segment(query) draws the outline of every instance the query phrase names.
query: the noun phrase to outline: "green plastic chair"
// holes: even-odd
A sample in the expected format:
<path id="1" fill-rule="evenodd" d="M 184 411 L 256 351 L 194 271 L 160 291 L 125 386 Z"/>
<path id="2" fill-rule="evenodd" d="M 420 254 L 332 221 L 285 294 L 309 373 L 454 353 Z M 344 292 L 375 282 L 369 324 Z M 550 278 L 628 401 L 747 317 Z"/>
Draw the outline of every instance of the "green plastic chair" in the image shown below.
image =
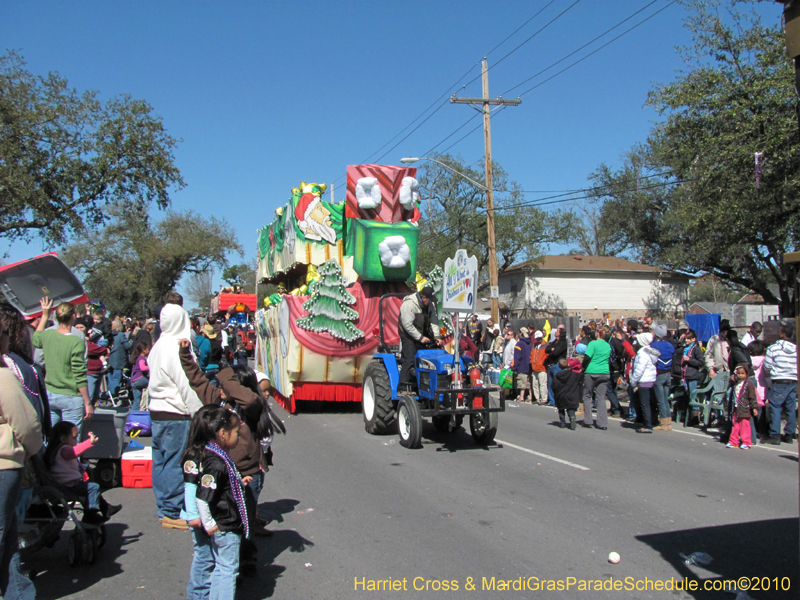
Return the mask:
<path id="1" fill-rule="evenodd" d="M 688 392 L 681 382 L 676 385 L 671 385 L 669 395 L 670 405 L 673 411 L 672 420 L 676 422 L 681 422 L 683 415 L 683 413 L 688 412 Z"/>
<path id="2" fill-rule="evenodd" d="M 702 412 L 703 428 L 708 428 L 712 413 L 719 412 L 724 414 L 728 387 L 729 383 L 726 373 L 720 373 L 714 378 L 706 382 L 705 386 L 697 389 L 691 394 L 686 412 L 684 418 L 684 427 L 688 426 L 688 422 L 692 409 L 697 409 Z"/>

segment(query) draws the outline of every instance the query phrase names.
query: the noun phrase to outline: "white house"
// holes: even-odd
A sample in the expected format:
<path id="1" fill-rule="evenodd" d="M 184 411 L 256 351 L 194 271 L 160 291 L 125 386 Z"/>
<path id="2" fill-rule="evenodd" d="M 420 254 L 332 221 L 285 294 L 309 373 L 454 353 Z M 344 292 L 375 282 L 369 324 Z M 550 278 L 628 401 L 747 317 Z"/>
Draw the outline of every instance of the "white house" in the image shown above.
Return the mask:
<path id="1" fill-rule="evenodd" d="M 680 317 L 688 310 L 689 277 L 617 257 L 547 255 L 535 261 L 528 261 L 512 266 L 499 275 L 499 287 L 500 301 L 508 306 L 511 316 L 517 317 L 543 315 L 580 316 L 585 319 L 599 318 L 609 314 L 614 319 L 648 314 L 660 317 Z"/>

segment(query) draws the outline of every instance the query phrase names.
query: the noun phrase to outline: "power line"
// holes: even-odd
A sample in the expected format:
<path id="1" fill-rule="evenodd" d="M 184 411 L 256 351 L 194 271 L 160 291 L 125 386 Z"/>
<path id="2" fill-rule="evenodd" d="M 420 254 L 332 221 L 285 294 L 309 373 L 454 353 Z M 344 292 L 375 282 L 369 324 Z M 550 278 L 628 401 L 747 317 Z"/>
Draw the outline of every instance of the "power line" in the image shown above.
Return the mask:
<path id="1" fill-rule="evenodd" d="M 366 159 L 365 163 L 389 144 L 411 126 L 416 121 L 420 118 L 438 102 L 443 98 L 447 97 L 453 87 L 457 86 L 459 82 L 471 72 L 477 65 L 477 62 L 463 75 L 429 106 L 405 128 L 385 144 Z M 380 160 L 392 151 L 401 143 L 416 131 L 448 102 L 446 101 L 441 104 L 416 127 L 403 138 L 394 146 L 388 150 L 382 155 L 375 159 L 376 161 Z"/>
<path id="2" fill-rule="evenodd" d="M 450 94 L 450 90 L 454 87 L 472 71 L 478 64 L 477 62 L 440 96 L 408 125 L 386 143 L 366 158 L 362 163 L 367 163 L 377 154 L 401 135 L 443 98 Z M 550 0 L 543 8 L 538 11 L 524 23 L 487 53 L 486 56 L 498 48 L 550 6 L 556 0 Z M 439 110 L 447 103 L 442 103 L 416 127 L 410 132 L 394 146 L 388 150 L 382 155 L 374 160 L 379 161 L 391 152 L 401 143 L 416 131 Z M 532 39 L 581 0 L 577 0 L 571 6 L 566 9 L 542 28 L 500 59 L 498 63 L 509 56 L 523 45 Z M 460 127 L 446 138 L 439 143 L 441 144 L 467 124 Z M 479 76 L 462 85 L 462 89 L 481 76 Z M 334 183 L 343 178 L 339 177 L 334 182 Z"/>
<path id="3" fill-rule="evenodd" d="M 520 96 L 524 95 L 563 73 L 622 37 L 634 29 L 638 27 L 676 2 L 673 1 L 600 47 L 556 73 L 547 79 L 520 94 Z M 505 95 L 509 92 L 547 71 L 589 45 L 598 39 L 606 35 L 656 2 L 658 0 L 654 0 L 643 8 L 629 16 L 612 27 L 589 42 L 540 71 L 535 75 L 523 81 L 506 91 L 501 96 Z M 441 153 L 446 152 L 459 143 L 480 129 L 482 125 L 478 125 L 445 149 Z M 449 135 L 443 140 L 436 144 L 428 153 L 465 126 L 464 124 L 459 129 Z"/>
<path id="4" fill-rule="evenodd" d="M 676 2 L 673 0 L 662 8 L 655 12 L 609 41 L 550 77 L 521 93 L 520 97 L 532 91 L 585 60 L 640 26 Z M 609 33 L 653 4 L 658 0 L 655 0 L 584 45 L 552 64 L 535 75 L 509 89 L 504 95 L 545 72 Z M 512 54 L 535 37 L 579 2 L 581 0 L 577 0 L 536 32 L 505 55 L 492 66 L 493 67 Z M 407 126 L 386 144 L 377 150 L 373 155 L 385 147 L 410 127 L 443 97 L 447 95 L 447 91 L 435 101 Z M 376 160 L 380 160 L 416 131 L 444 105 L 443 102 L 435 111 L 399 142 Z M 466 126 L 473 119 L 471 118 L 435 145 L 425 153 L 427 155 Z M 439 153 L 445 153 L 481 128 L 480 124 Z M 495 50 L 517 32 L 521 26 L 494 48 L 490 52 Z M 529 19 L 525 24 L 529 22 L 549 6 L 551 2 Z M 473 65 L 458 81 L 467 76 L 477 65 Z M 479 78 L 475 77 L 462 86 L 462 89 Z M 344 177 L 338 177 L 334 183 L 340 180 Z M 457 83 L 447 89 L 452 89 Z"/>
<path id="5" fill-rule="evenodd" d="M 606 47 L 643 24 L 668 8 L 676 2 L 673 0 L 668 4 L 611 40 L 596 49 L 585 56 L 574 62 L 555 74 L 534 86 L 518 95 L 522 96 L 532 91 L 561 74 L 575 66 Z"/>
<path id="6" fill-rule="evenodd" d="M 572 193 L 595 191 L 613 186 L 613 184 L 603 185 L 593 186 L 589 188 L 582 188 L 570 190 L 555 190 L 547 192 L 544 191 L 538 192 L 527 190 L 519 190 L 523 193 L 561 193 L 558 195 L 566 195 Z M 655 177 L 665 177 L 670 175 L 674 172 L 671 170 L 650 175 L 638 176 L 636 178 L 637 180 L 648 179 Z M 557 197 L 556 195 L 551 197 Z"/>
<path id="7" fill-rule="evenodd" d="M 606 35 L 632 18 L 657 2 L 659 0 L 654 0 L 648 4 L 627 17 L 609 29 L 605 31 L 574 51 L 568 54 L 549 66 L 504 92 L 500 96 L 504 96 L 520 86 L 537 77 L 548 70 L 572 56 Z"/>
<path id="8" fill-rule="evenodd" d="M 447 92 L 439 97 L 408 125 L 391 139 L 363 161 L 365 163 L 372 159 L 372 157 L 401 135 L 444 97 L 463 79 L 476 67 L 477 63 L 448 88 Z M 492 67 L 496 66 L 538 35 L 582 0 L 576 0 L 573 3 L 530 36 L 497 61 Z M 415 128 L 383 154 L 374 160 L 379 161 L 391 152 L 415 132 L 447 103 L 442 103 Z M 556 0 L 552 0 L 486 54 L 493 52 L 550 6 Z M 429 154 L 438 146 L 461 130 L 469 122 L 466 122 L 424 154 Z M 445 152 L 477 130 L 480 126 L 474 129 L 447 148 Z M 479 78 L 480 75 L 462 85 L 462 89 Z M 341 176 L 333 181 L 333 185 L 341 180 L 346 176 Z"/>
<path id="9" fill-rule="evenodd" d="M 573 202 L 595 198 L 597 196 L 584 195 L 584 196 L 565 198 L 543 202 L 541 201 L 559 197 L 557 196 L 538 199 L 534 201 L 513 205 L 502 205 L 493 207 L 495 211 L 532 207 L 546 206 L 554 204 Z M 486 216 L 485 212 L 477 212 L 474 216 L 470 217 L 463 223 L 455 224 L 442 230 L 427 238 L 419 241 L 419 244 L 423 244 L 433 240 L 442 234 L 447 232 L 457 227 L 479 220 L 484 220 Z M 656 184 L 648 186 L 640 186 L 615 191 L 618 193 L 625 193 L 674 185 L 696 181 L 695 179 L 687 179 Z M 598 188 L 590 188 L 584 191 L 591 191 Z M 601 186 L 601 189 L 611 186 Z M 658 176 L 652 175 L 648 177 Z"/>
<path id="10" fill-rule="evenodd" d="M 452 89 L 473 70 L 475 69 L 478 64 L 478 62 L 469 68 L 456 82 L 447 88 L 447 90 L 436 99 L 405 127 L 387 142 L 363 160 L 361 164 L 368 164 L 372 158 L 401 135 L 408 129 L 414 125 L 414 123 L 424 116 L 427 112 L 444 98 L 448 97 L 451 93 Z M 413 130 L 397 144 L 382 155 L 374 160 L 379 161 L 418 129 L 447 103 L 446 102 L 441 104 Z M 333 185 L 345 178 L 346 174 L 334 179 L 332 183 Z"/>
<path id="11" fill-rule="evenodd" d="M 488 52 L 486 54 L 487 57 L 490 54 L 495 50 L 501 46 L 529 23 L 542 12 L 552 4 L 556 0 L 551 0 L 550 2 L 537 12 L 507 37 Z"/>
<path id="12" fill-rule="evenodd" d="M 371 160 L 371 157 L 379 152 L 410 127 L 428 111 L 440 100 L 449 94 L 451 89 L 454 87 L 472 71 L 479 63 L 476 63 L 453 84 L 448 89 L 445 93 L 438 98 L 407 126 L 380 148 L 370 155 L 364 162 Z M 500 59 L 497 64 L 509 56 L 523 45 L 532 39 L 570 9 L 581 0 L 576 0 L 575 2 L 539 30 Z M 486 54 L 487 55 L 498 48 L 550 6 L 556 0 L 550 0 L 543 8 L 538 11 L 524 23 Z M 379 161 L 393 150 L 401 143 L 417 130 L 440 109 L 447 103 L 443 103 L 413 130 L 385 153 L 374 160 Z M 462 89 L 480 77 L 479 76 L 462 85 Z M 457 132 L 458 128 L 452 135 Z"/>
<path id="13" fill-rule="evenodd" d="M 495 207 L 495 210 L 505 210 L 536 206 L 541 206 L 559 203 L 596 198 L 599 196 L 595 195 L 587 195 L 560 199 L 547 202 L 540 202 L 543 200 L 550 200 L 550 198 L 556 198 L 564 194 L 542 198 L 527 202 L 514 205 L 507 205 Z M 641 186 L 620 190 L 613 190 L 613 192 L 618 194 L 645 190 L 691 182 L 696 181 L 695 179 L 688 179 L 674 181 L 664 182 L 647 186 Z M 600 193 L 600 196 L 610 195 L 610 192 Z M 591 188 L 585 191 L 594 191 L 596 188 Z M 601 189 L 612 186 L 603 186 Z"/>
<path id="14" fill-rule="evenodd" d="M 577 4 L 582 0 L 576 0 L 573 3 L 552 19 L 533 34 L 518 45 L 492 65 L 489 69 L 494 68 L 516 51 L 533 39 Z M 466 83 L 465 86 L 479 79 L 481 76 L 479 75 Z M 543 11 L 549 4 L 534 15 L 534 17 Z"/>
<path id="15" fill-rule="evenodd" d="M 447 136 L 423 154 L 424 156 L 428 156 L 430 154 L 440 145 L 446 141 L 451 137 L 457 133 L 467 125 L 473 121 L 481 115 L 473 114 L 461 125 Z M 446 152 L 449 147 L 441 152 L 436 153 L 438 154 L 442 154 Z M 480 123 L 476 129 L 482 127 L 482 122 Z M 472 132 L 476 130 L 473 129 L 467 135 Z"/>
<path id="16" fill-rule="evenodd" d="M 481 121 L 478 125 L 445 149 L 439 152 L 439 154 L 443 154 L 462 141 L 483 127 L 483 123 Z M 469 121 L 468 121 L 437 144 L 426 153 L 427 155 L 431 152 L 439 145 L 445 141 L 459 130 L 465 126 Z M 501 111 L 508 107 L 504 105 L 493 110 L 492 112 Z M 470 119 L 470 121 L 476 116 L 474 115 Z"/>

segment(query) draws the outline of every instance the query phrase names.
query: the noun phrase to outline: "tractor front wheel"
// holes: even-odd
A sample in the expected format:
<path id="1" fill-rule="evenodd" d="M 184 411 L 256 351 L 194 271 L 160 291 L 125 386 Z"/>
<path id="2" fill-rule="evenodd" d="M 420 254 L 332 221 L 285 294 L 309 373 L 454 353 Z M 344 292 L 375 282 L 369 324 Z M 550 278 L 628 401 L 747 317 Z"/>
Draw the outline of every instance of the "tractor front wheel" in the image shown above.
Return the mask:
<path id="1" fill-rule="evenodd" d="M 420 447 L 422 424 L 422 420 L 419 405 L 414 397 L 407 396 L 402 398 L 398 406 L 397 414 L 398 422 L 398 427 L 400 438 L 400 444 L 405 447 L 411 449 Z"/>

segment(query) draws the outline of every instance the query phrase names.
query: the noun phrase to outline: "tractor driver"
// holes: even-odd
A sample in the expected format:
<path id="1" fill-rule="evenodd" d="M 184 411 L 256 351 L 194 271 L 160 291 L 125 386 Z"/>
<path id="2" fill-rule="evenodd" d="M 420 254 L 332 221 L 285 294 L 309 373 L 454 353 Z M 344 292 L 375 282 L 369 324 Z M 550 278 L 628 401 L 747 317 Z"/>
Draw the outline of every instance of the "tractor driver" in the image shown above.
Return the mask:
<path id="1" fill-rule="evenodd" d="M 401 369 L 399 379 L 400 384 L 410 381 L 417 350 L 422 349 L 428 344 L 435 339 L 431 322 L 432 316 L 436 314 L 435 305 L 435 298 L 433 288 L 428 285 L 417 293 L 410 294 L 404 298 L 400 309 L 398 330 L 401 342 Z"/>

